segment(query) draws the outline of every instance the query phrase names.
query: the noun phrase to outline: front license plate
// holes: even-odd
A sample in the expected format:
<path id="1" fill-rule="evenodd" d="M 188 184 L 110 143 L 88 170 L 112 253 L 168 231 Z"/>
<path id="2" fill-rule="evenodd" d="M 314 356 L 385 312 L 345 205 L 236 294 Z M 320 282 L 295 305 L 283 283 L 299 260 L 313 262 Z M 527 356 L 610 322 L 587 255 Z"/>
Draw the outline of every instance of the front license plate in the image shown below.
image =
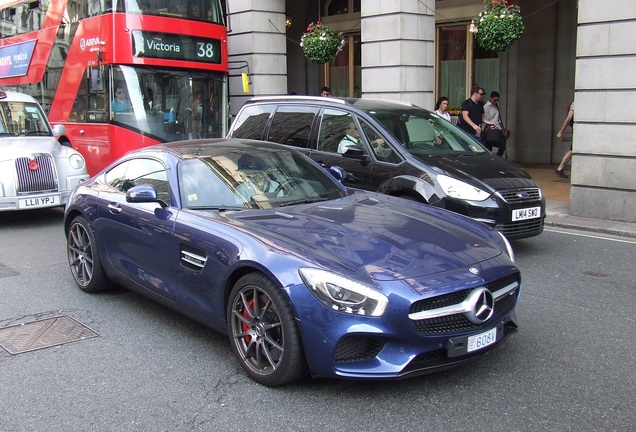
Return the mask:
<path id="1" fill-rule="evenodd" d="M 496 327 L 483 333 L 476 335 L 468 337 L 467 352 L 471 352 L 479 350 L 493 344 L 497 341 L 497 329 Z"/>
<path id="2" fill-rule="evenodd" d="M 47 196 L 28 198 L 23 198 L 18 200 L 18 205 L 20 209 L 33 208 L 46 207 L 60 205 L 61 201 L 60 199 L 60 195 L 51 195 Z"/>
<path id="3" fill-rule="evenodd" d="M 541 207 L 532 207 L 534 208 L 517 209 L 512 211 L 512 221 L 526 220 L 540 217 L 541 213 Z"/>

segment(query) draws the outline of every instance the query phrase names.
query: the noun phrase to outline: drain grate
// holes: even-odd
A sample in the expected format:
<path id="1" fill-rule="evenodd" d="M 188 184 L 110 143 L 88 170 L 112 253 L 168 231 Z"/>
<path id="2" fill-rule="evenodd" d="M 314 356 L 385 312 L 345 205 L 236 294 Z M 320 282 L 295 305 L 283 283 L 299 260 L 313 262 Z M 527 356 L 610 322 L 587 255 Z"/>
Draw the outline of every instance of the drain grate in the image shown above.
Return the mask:
<path id="1" fill-rule="evenodd" d="M 41 349 L 99 336 L 97 333 L 69 316 L 60 316 L 12 326 L 0 328 L 0 345 L 11 354 L 17 354 Z"/>

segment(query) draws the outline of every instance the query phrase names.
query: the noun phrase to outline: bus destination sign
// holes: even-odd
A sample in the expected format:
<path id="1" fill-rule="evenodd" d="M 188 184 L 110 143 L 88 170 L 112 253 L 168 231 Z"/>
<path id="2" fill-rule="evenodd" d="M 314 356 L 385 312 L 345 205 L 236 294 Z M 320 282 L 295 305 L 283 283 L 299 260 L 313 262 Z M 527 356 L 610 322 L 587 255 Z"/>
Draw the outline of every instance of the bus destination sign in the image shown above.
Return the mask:
<path id="1" fill-rule="evenodd" d="M 152 58 L 157 58 L 214 63 L 221 64 L 221 45 L 220 40 L 183 35 L 142 31 L 138 30 L 133 30 L 133 51 L 135 57 Z"/>

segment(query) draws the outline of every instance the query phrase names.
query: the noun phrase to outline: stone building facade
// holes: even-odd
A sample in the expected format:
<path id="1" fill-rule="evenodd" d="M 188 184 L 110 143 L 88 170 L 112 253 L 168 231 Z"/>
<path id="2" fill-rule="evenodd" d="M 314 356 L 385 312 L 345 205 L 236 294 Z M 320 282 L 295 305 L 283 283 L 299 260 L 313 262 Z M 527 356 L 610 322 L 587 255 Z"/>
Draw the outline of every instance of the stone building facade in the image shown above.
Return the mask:
<path id="1" fill-rule="evenodd" d="M 575 154 L 571 163 L 571 182 L 570 213 L 579 216 L 636 222 L 636 151 L 632 132 L 636 127 L 636 109 L 632 108 L 636 77 L 631 71 L 636 59 L 636 13 L 631 0 L 518 0 L 526 28 L 523 36 L 509 52 L 486 54 L 477 46 L 469 30 L 470 20 L 482 9 L 482 0 L 226 0 L 230 19 L 229 47 L 231 64 L 230 79 L 231 113 L 236 113 L 243 102 L 254 95 L 308 94 L 317 95 L 322 84 L 331 86 L 336 96 L 353 96 L 402 100 L 432 109 L 437 96 L 452 94 L 451 105 L 460 105 L 474 83 L 500 92 L 502 114 L 510 131 L 508 158 L 520 163 L 557 165 L 572 143 Z M 324 65 L 311 64 L 303 56 L 299 41 L 308 24 L 319 20 L 345 35 L 347 43 L 334 62 Z M 576 123 L 572 133 L 567 132 L 562 142 L 555 138 L 565 117 L 567 104 L 575 98 Z M 245 71 L 244 65 L 248 65 L 251 79 L 250 94 L 244 94 L 240 74 Z"/>

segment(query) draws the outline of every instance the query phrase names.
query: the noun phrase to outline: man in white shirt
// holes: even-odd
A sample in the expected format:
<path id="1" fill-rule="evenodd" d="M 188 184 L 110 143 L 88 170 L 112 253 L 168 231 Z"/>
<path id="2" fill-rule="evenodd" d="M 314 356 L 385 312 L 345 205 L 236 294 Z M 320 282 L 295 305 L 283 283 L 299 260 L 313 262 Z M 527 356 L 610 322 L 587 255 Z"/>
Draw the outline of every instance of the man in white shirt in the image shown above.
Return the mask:
<path id="1" fill-rule="evenodd" d="M 485 130 L 482 133 L 483 142 L 488 149 L 491 150 L 493 146 L 498 148 L 497 155 L 502 156 L 504 155 L 506 147 L 506 140 L 508 135 L 501 118 L 498 103 L 500 99 L 500 94 L 496 91 L 492 91 L 489 100 L 484 106 L 484 113 L 482 119 L 482 124 Z M 488 138 L 492 135 L 495 139 Z"/>

